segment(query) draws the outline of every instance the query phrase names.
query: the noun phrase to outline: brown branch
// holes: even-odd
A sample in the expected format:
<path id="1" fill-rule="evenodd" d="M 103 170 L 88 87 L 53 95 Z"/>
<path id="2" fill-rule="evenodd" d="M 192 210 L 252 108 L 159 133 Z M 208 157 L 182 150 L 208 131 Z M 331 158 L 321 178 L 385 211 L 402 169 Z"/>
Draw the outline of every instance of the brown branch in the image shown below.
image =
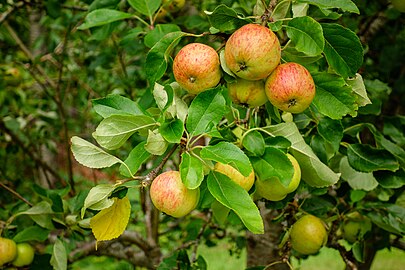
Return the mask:
<path id="1" fill-rule="evenodd" d="M 17 192 L 12 189 L 4 184 L 5 183 L 0 182 L 0 186 L 2 187 L 11 193 L 16 197 L 31 207 L 34 205 L 26 199 Z"/>
<path id="2" fill-rule="evenodd" d="M 398 239 L 394 239 L 390 241 L 391 246 L 393 246 L 394 247 L 405 251 L 405 242 L 400 240 L 400 238 L 396 238 Z"/>

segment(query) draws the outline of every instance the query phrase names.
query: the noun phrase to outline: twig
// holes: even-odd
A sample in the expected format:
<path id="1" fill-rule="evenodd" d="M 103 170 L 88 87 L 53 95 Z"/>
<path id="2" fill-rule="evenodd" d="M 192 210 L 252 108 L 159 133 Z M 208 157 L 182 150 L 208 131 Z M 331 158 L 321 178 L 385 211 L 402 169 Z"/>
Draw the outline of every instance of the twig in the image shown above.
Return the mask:
<path id="1" fill-rule="evenodd" d="M 0 25 L 6 20 L 8 16 L 12 14 L 16 9 L 22 7 L 25 3 L 24 1 L 20 1 L 14 5 L 10 6 L 7 10 L 0 15 Z"/>
<path id="2" fill-rule="evenodd" d="M 207 215 L 207 220 L 205 224 L 201 227 L 199 232 L 195 240 L 194 244 L 193 253 L 192 251 L 191 261 L 194 262 L 196 261 L 197 250 L 202 237 L 205 230 L 208 225 L 210 224 L 212 216 L 212 212 L 209 212 Z"/>
<path id="3" fill-rule="evenodd" d="M 26 199 L 17 192 L 12 189 L 4 184 L 5 183 L 0 182 L 0 186 L 2 187 L 11 193 L 16 197 L 31 207 L 34 205 Z"/>

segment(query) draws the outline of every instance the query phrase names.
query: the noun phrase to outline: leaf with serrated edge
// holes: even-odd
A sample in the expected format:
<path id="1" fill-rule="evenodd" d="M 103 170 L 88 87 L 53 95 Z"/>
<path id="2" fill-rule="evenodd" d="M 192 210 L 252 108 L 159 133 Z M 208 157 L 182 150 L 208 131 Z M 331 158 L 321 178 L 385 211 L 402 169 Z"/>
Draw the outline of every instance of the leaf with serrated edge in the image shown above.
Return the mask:
<path id="1" fill-rule="evenodd" d="M 159 5 L 160 7 L 162 1 L 160 0 L 128 0 L 128 2 L 131 6 L 133 8 L 137 11 L 144 15 L 148 16 L 148 17 L 152 18 L 152 15 L 159 9 Z"/>
<path id="2" fill-rule="evenodd" d="M 90 224 L 91 228 L 94 235 L 97 241 L 104 241 L 114 239 L 120 236 L 124 231 L 127 226 L 129 219 L 131 210 L 131 206 L 128 197 L 124 197 L 123 199 L 114 198 L 114 204 L 108 208 L 102 210 L 90 219 Z"/>
<path id="3" fill-rule="evenodd" d="M 182 160 L 179 167 L 180 172 L 182 181 L 188 189 L 194 189 L 199 187 L 204 178 L 203 167 L 202 161 L 188 153 L 189 152 L 186 152 L 182 153 Z"/>
<path id="4" fill-rule="evenodd" d="M 371 104 L 371 102 L 367 94 L 367 93 L 362 76 L 358 73 L 355 74 L 357 75 L 353 78 L 347 79 L 346 81 L 352 88 L 352 89 L 357 96 L 358 97 L 357 102 L 359 106 L 364 106 L 368 104 Z"/>
<path id="5" fill-rule="evenodd" d="M 113 22 L 130 18 L 134 15 L 116 10 L 110 9 L 98 9 L 91 12 L 86 16 L 85 21 L 83 24 L 78 27 L 78 29 L 83 30 L 90 28 L 107 24 Z"/>
<path id="6" fill-rule="evenodd" d="M 50 263 L 55 270 L 66 270 L 67 268 L 67 252 L 65 247 L 62 241 L 58 238 L 55 242 L 53 248 L 52 257 L 51 255 Z"/>
<path id="7" fill-rule="evenodd" d="M 123 163 L 120 159 L 106 152 L 100 148 L 89 142 L 79 137 L 75 136 L 70 139 L 72 143 L 71 148 L 72 152 L 76 160 L 81 164 L 87 167 L 92 168 L 102 168 L 109 167 L 117 163 Z"/>
<path id="8" fill-rule="evenodd" d="M 290 152 L 297 160 L 300 165 L 302 174 L 302 179 L 311 186 L 316 187 L 326 187 L 335 184 L 339 179 L 340 175 L 334 172 L 325 164 L 320 161 L 310 146 L 306 144 L 295 123 L 291 122 L 289 123 L 284 123 L 263 128 L 270 136 L 283 136 L 291 142 Z"/>
<path id="9" fill-rule="evenodd" d="M 342 178 L 346 180 L 352 189 L 357 190 L 361 190 L 370 191 L 374 189 L 378 186 L 378 183 L 372 173 L 366 173 L 357 171 L 352 168 L 349 163 L 347 157 L 343 157 L 340 162 L 340 167 L 339 169 L 342 175 Z"/>
<path id="10" fill-rule="evenodd" d="M 101 210 L 109 207 L 115 202 L 111 199 L 109 199 L 110 194 L 111 195 L 115 188 L 113 185 L 107 184 L 101 184 L 96 186 L 91 189 L 90 190 L 84 202 L 84 205 L 81 211 L 81 218 L 83 218 L 86 210 L 87 208 L 95 210 Z"/>
<path id="11" fill-rule="evenodd" d="M 226 176 L 218 172 L 212 171 L 209 175 L 207 181 L 208 188 L 210 192 L 220 203 L 229 208 L 233 210 L 239 217 L 243 223 L 251 232 L 256 234 L 260 234 L 264 233 L 264 227 L 262 218 L 258 209 L 249 195 L 245 190 L 233 181 Z"/>
<path id="12" fill-rule="evenodd" d="M 317 6 L 321 8 L 339 8 L 343 10 L 343 11 L 347 11 L 353 13 L 359 14 L 359 11 L 356 5 L 350 0 L 297 0 L 298 3 L 308 3 Z"/>

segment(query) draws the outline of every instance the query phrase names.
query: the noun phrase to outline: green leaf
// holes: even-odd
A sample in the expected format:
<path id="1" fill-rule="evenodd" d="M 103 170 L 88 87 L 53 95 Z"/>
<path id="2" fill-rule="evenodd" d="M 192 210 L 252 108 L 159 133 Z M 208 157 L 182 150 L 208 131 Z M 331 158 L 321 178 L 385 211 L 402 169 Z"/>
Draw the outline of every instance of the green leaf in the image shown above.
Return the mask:
<path id="1" fill-rule="evenodd" d="M 115 94 L 111 94 L 106 97 L 92 100 L 93 108 L 98 114 L 104 118 L 114 115 L 130 114 L 133 115 L 143 115 L 145 114 L 143 110 L 137 103 L 133 101 L 128 98 Z"/>
<path id="2" fill-rule="evenodd" d="M 34 225 L 26 228 L 18 233 L 13 237 L 13 240 L 17 243 L 33 241 L 43 242 L 47 240 L 50 232 L 50 230 L 37 226 Z"/>
<path id="3" fill-rule="evenodd" d="M 112 150 L 116 149 L 122 146 L 128 139 L 132 135 L 136 132 L 153 128 L 156 124 L 155 120 L 149 116 L 139 115 L 112 115 L 102 120 L 98 126 L 93 134 L 93 136 L 100 145 L 105 148 Z"/>
<path id="4" fill-rule="evenodd" d="M 352 168 L 349 163 L 347 157 L 343 157 L 340 162 L 340 165 L 339 170 L 341 173 L 342 178 L 346 180 L 352 189 L 357 190 L 361 190 L 370 191 L 375 189 L 378 185 L 378 183 L 372 173 L 359 172 Z"/>
<path id="5" fill-rule="evenodd" d="M 325 73 L 319 73 L 313 74 L 313 78 L 316 86 L 316 94 L 314 98 L 313 103 L 315 105 L 319 112 L 333 119 L 340 119 L 344 116 L 348 114 L 355 116 L 357 113 L 358 106 L 356 102 L 356 97 L 353 93 L 351 88 L 347 86 L 343 78 L 339 76 L 332 74 L 323 72 Z"/>
<path id="6" fill-rule="evenodd" d="M 391 189 L 395 189 L 403 187 L 405 184 L 405 171 L 402 169 L 399 170 L 395 172 L 385 171 L 378 171 L 373 173 L 377 180 L 380 185 L 385 188 Z"/>
<path id="7" fill-rule="evenodd" d="M 136 173 L 144 162 L 149 159 L 151 155 L 150 154 L 149 152 L 145 151 L 145 146 L 146 142 L 144 141 L 140 143 L 137 146 L 132 149 L 127 158 L 124 162 L 127 166 L 121 165 L 119 169 L 121 174 L 126 177 L 130 177 Z M 127 168 L 131 169 L 129 173 Z"/>
<path id="8" fill-rule="evenodd" d="M 356 170 L 362 172 L 371 172 L 379 170 L 386 170 L 395 171 L 400 168 L 398 162 L 394 156 L 385 149 L 380 149 L 374 148 L 369 145 L 363 144 L 350 144 L 347 149 L 347 153 L 349 164 Z"/>
<path id="9" fill-rule="evenodd" d="M 365 204 L 364 208 L 370 211 L 366 213 L 370 220 L 379 227 L 389 232 L 400 235 L 405 236 L 405 208 L 397 205 L 389 204 L 375 203 Z"/>
<path id="10" fill-rule="evenodd" d="M 109 9 L 98 9 L 93 11 L 92 11 L 87 15 L 83 24 L 78 27 L 78 29 L 83 30 L 90 28 L 107 24 L 113 22 L 126 19 L 133 17 L 133 15 L 128 13 L 122 12 L 117 10 Z"/>
<path id="11" fill-rule="evenodd" d="M 230 33 L 246 24 L 252 22 L 248 19 L 243 18 L 237 14 L 237 13 L 234 9 L 230 8 L 223 4 L 221 4 L 215 8 L 213 12 L 206 12 L 208 15 L 208 20 L 212 27 L 216 28 L 222 32 Z"/>
<path id="12" fill-rule="evenodd" d="M 265 142 L 263 137 L 259 131 L 253 131 L 248 133 L 243 137 L 242 144 L 248 151 L 257 156 L 260 156 L 264 154 L 265 148 Z"/>
<path id="13" fill-rule="evenodd" d="M 333 70 L 344 78 L 353 77 L 361 66 L 363 62 L 363 47 L 357 35 L 353 31 L 338 24 L 327 23 L 323 23 L 322 26 L 325 39 L 325 44 L 324 53 L 328 63 Z"/>
<path id="14" fill-rule="evenodd" d="M 298 3 L 308 3 L 317 6 L 321 8 L 325 8 L 329 9 L 334 8 L 338 8 L 344 11 L 350 12 L 353 13 L 360 14 L 360 13 L 356 5 L 350 0 L 297 0 Z"/>
<path id="15" fill-rule="evenodd" d="M 152 15 L 158 10 L 160 6 L 162 1 L 160 0 L 128 0 L 128 2 L 131 6 L 133 8 L 140 13 L 149 17 L 150 18 L 152 18 Z"/>
<path id="16" fill-rule="evenodd" d="M 181 176 L 181 178 L 183 182 L 188 189 L 194 189 L 199 187 L 204 178 L 203 167 L 202 161 L 186 152 L 183 152 L 181 156 L 181 162 L 179 168 Z"/>
<path id="17" fill-rule="evenodd" d="M 306 65 L 311 64 L 317 61 L 323 57 L 321 53 L 321 55 L 314 56 L 310 56 L 301 52 L 297 51 L 295 47 L 293 47 L 287 46 L 289 47 L 285 47 L 282 51 L 282 59 L 287 62 L 294 62 L 299 63 L 303 65 Z"/>
<path id="18" fill-rule="evenodd" d="M 362 76 L 360 74 L 356 73 L 356 76 L 347 80 L 346 81 L 348 85 L 352 87 L 353 92 L 356 94 L 357 98 L 357 102 L 358 106 L 364 106 L 368 104 L 371 104 L 371 102 L 368 96 Z"/>
<path id="19" fill-rule="evenodd" d="M 238 216 L 246 227 L 248 229 L 253 233 L 258 234 L 264 233 L 264 227 L 262 218 L 258 209 L 247 192 L 241 187 L 226 176 L 220 173 L 213 171 L 209 174 L 207 181 L 208 188 L 211 194 L 221 203 L 225 206 L 233 210 Z"/>
<path id="20" fill-rule="evenodd" d="M 242 150 L 235 145 L 231 143 L 227 142 L 220 142 L 219 144 L 207 146 L 202 148 L 200 154 L 202 158 L 230 165 L 239 171 L 242 175 L 247 176 L 252 172 L 252 167 L 248 158 Z"/>
<path id="21" fill-rule="evenodd" d="M 183 122 L 179 119 L 174 119 L 169 122 L 165 122 L 159 127 L 159 131 L 160 133 L 167 142 L 172 143 L 180 143 L 180 141 L 183 135 L 184 131 L 184 126 Z"/>
<path id="22" fill-rule="evenodd" d="M 343 127 L 341 123 L 341 121 L 328 118 L 325 117 L 320 119 L 318 123 L 317 128 L 318 131 L 320 136 L 326 141 L 332 145 L 335 153 L 339 150 L 340 143 L 343 137 Z"/>
<path id="23" fill-rule="evenodd" d="M 354 243 L 352 247 L 352 251 L 355 259 L 359 262 L 360 262 L 364 263 L 365 259 L 365 250 L 364 243 L 358 242 L 358 241 Z"/>
<path id="24" fill-rule="evenodd" d="M 294 46 L 296 50 L 305 54 L 309 56 L 316 56 L 322 53 L 324 48 L 325 42 L 321 25 L 311 17 L 306 16 L 304 17 L 300 17 L 294 18 L 285 26 L 287 30 L 287 34 Z"/>
<path id="25" fill-rule="evenodd" d="M 226 109 L 225 104 L 225 99 L 222 94 L 222 87 L 218 85 L 218 87 L 205 91 L 197 95 L 193 100 L 189 108 L 189 114 L 186 121 L 186 126 L 189 133 L 191 137 L 194 136 L 211 131 L 211 129 L 217 125 L 224 115 Z"/>
<path id="26" fill-rule="evenodd" d="M 181 31 L 180 27 L 178 25 L 174 24 L 157 24 L 153 30 L 147 33 L 144 39 L 145 46 L 151 48 L 162 38 L 167 34 L 171 33 L 172 32 L 176 32 Z"/>
<path id="27" fill-rule="evenodd" d="M 62 241 L 58 238 L 57 238 L 54 244 L 53 249 L 52 256 L 50 260 L 50 263 L 53 267 L 53 269 L 58 270 L 66 270 L 67 268 L 67 251 Z"/>
<path id="28" fill-rule="evenodd" d="M 106 152 L 100 148 L 89 142 L 77 136 L 73 136 L 71 139 L 71 149 L 74 156 L 77 161 L 81 164 L 87 167 L 92 168 L 102 168 L 109 167 L 117 163 L 123 163 L 120 159 Z"/>
<path id="29" fill-rule="evenodd" d="M 293 2 L 292 7 L 292 11 L 294 19 L 295 17 L 299 17 L 306 16 L 308 12 L 309 6 L 309 4 L 305 3 L 301 3 Z"/>
<path id="30" fill-rule="evenodd" d="M 147 132 L 149 132 L 146 144 L 145 145 L 145 149 L 150 153 L 154 155 L 160 155 L 164 154 L 168 146 L 168 143 L 159 132 L 158 130 L 150 130 Z"/>
<path id="31" fill-rule="evenodd" d="M 278 1 L 278 2 L 273 11 L 271 15 L 271 18 L 275 21 L 281 20 L 287 17 L 290 11 L 290 6 L 292 1 L 288 0 L 281 0 L 283 1 Z"/>
<path id="32" fill-rule="evenodd" d="M 107 8 L 115 8 L 118 4 L 121 1 L 119 0 L 94 0 L 90 5 L 88 10 L 91 11 L 98 9 Z"/>
<path id="33" fill-rule="evenodd" d="M 290 152 L 297 160 L 301 167 L 302 179 L 311 186 L 316 187 L 326 187 L 335 184 L 339 180 L 340 174 L 337 174 L 330 169 L 326 164 L 322 163 L 312 150 L 310 146 L 306 144 L 295 123 L 291 122 L 265 127 L 264 129 L 270 136 L 283 136 L 291 142 L 291 147 Z"/>
<path id="34" fill-rule="evenodd" d="M 110 207 L 114 202 L 113 200 L 109 198 L 115 188 L 113 185 L 107 184 L 101 184 L 92 188 L 89 192 L 84 202 L 84 205 L 81 211 L 81 218 L 83 218 L 85 213 L 86 209 L 99 210 L 101 210 Z"/>
<path id="35" fill-rule="evenodd" d="M 187 34 L 180 32 L 173 32 L 166 35 L 155 44 L 148 53 L 146 57 L 145 67 L 145 71 L 148 78 L 152 85 L 163 76 L 167 68 L 167 64 L 169 60 L 169 55 L 175 45 L 177 44 L 181 37 Z"/>
<path id="36" fill-rule="evenodd" d="M 46 201 L 42 201 L 37 204 L 33 206 L 29 209 L 25 211 L 17 213 L 16 216 L 25 215 L 33 216 L 36 215 L 41 215 L 54 214 L 54 212 L 52 209 L 51 205 Z"/>
<path id="37" fill-rule="evenodd" d="M 293 177 L 294 172 L 294 168 L 291 162 L 287 156 L 284 152 L 276 148 L 271 147 L 267 147 L 263 156 L 261 157 L 251 157 L 252 164 L 255 172 L 257 176 L 261 181 L 265 181 L 271 178 L 276 178 L 287 188 Z"/>

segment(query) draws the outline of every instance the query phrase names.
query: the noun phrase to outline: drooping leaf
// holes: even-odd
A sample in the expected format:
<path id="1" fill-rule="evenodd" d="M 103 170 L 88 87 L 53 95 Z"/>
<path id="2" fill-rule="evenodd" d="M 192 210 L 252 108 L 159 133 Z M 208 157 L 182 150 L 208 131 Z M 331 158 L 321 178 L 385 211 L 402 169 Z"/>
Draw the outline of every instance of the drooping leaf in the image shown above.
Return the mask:
<path id="1" fill-rule="evenodd" d="M 317 126 L 317 129 L 320 136 L 333 146 L 334 152 L 337 152 L 339 148 L 340 143 L 343 137 L 343 127 L 341 123 L 341 121 L 328 118 L 321 118 Z"/>
<path id="2" fill-rule="evenodd" d="M 120 159 L 106 152 L 102 149 L 87 141 L 79 137 L 75 136 L 71 138 L 71 144 L 72 142 L 71 149 L 73 154 L 76 160 L 81 164 L 87 167 L 92 168 L 102 168 L 109 167 L 117 163 L 123 163 Z"/>
<path id="3" fill-rule="evenodd" d="M 306 16 L 294 18 L 285 26 L 287 30 L 287 34 L 294 46 L 296 50 L 305 54 L 309 56 L 316 56 L 322 53 L 324 48 L 325 42 L 321 25 L 311 17 Z"/>
<path id="4" fill-rule="evenodd" d="M 225 206 L 233 210 L 238 216 L 246 227 L 248 229 L 253 233 L 258 234 L 262 234 L 264 231 L 264 227 L 262 218 L 257 207 L 247 192 L 241 187 L 226 176 L 218 172 L 212 171 L 209 175 L 207 181 L 208 188 L 211 194 L 221 203 Z"/>
<path id="5" fill-rule="evenodd" d="M 166 150 L 168 146 L 168 143 L 164 138 L 159 132 L 158 130 L 153 131 L 149 130 L 147 141 L 145 145 L 145 149 L 150 153 L 154 155 L 163 155 Z"/>
<path id="6" fill-rule="evenodd" d="M 127 141 L 130 136 L 139 131 L 150 129 L 157 124 L 154 119 L 148 116 L 142 115 L 113 115 L 102 120 L 98 126 L 95 132 L 93 132 L 93 136 L 100 145 L 105 148 L 112 150 L 116 149 L 120 147 Z"/>
<path id="7" fill-rule="evenodd" d="M 371 221 L 379 227 L 387 231 L 395 234 L 405 236 L 405 208 L 397 205 L 392 204 L 374 203 L 369 203 L 364 206 L 364 209 L 368 210 L 367 215 L 371 220 Z"/>
<path id="8" fill-rule="evenodd" d="M 374 189 L 378 186 L 378 183 L 372 173 L 359 172 L 352 168 L 349 163 L 347 157 L 343 157 L 340 162 L 340 165 L 339 170 L 342 174 L 342 178 L 346 180 L 352 189 L 357 190 L 361 190 L 370 191 Z"/>
<path id="9" fill-rule="evenodd" d="M 338 24 L 327 23 L 323 23 L 322 26 L 325 39 L 325 45 L 324 52 L 327 62 L 334 71 L 345 79 L 349 77 L 354 77 L 361 66 L 363 62 L 363 48 L 358 36 L 353 31 Z"/>
<path id="10" fill-rule="evenodd" d="M 183 152 L 181 156 L 181 162 L 179 167 L 181 178 L 183 182 L 188 189 L 194 189 L 199 187 L 204 178 L 203 165 L 201 161 L 197 158 L 193 156 L 189 153 L 187 152 Z"/>
<path id="11" fill-rule="evenodd" d="M 290 151 L 297 160 L 300 165 L 302 174 L 302 179 L 311 186 L 316 187 L 326 187 L 335 184 L 339 180 L 340 174 L 337 174 L 331 170 L 328 166 L 320 161 L 309 145 L 307 145 L 294 122 L 290 122 L 266 127 L 263 129 L 273 136 L 283 136 L 289 140 L 292 143 Z"/>
<path id="12" fill-rule="evenodd" d="M 50 263 L 53 267 L 53 269 L 58 270 L 66 270 L 67 268 L 67 251 L 62 241 L 58 237 L 55 242 L 53 247 L 52 256 L 50 260 Z"/>
<path id="13" fill-rule="evenodd" d="M 316 86 L 316 94 L 314 98 L 313 103 L 315 105 L 319 112 L 333 119 L 340 119 L 344 116 L 348 114 L 355 116 L 357 113 L 358 106 L 356 102 L 356 97 L 353 93 L 351 88 L 347 86 L 345 82 L 342 77 L 333 74 L 327 73 L 318 73 L 312 75 Z"/>
<path id="14" fill-rule="evenodd" d="M 112 115 L 132 114 L 133 115 L 143 115 L 145 114 L 143 110 L 137 103 L 133 101 L 128 98 L 115 94 L 111 94 L 106 97 L 92 100 L 93 108 L 98 114 L 104 118 L 106 118 Z"/>
<path id="15" fill-rule="evenodd" d="M 360 74 L 356 73 L 355 77 L 347 80 L 346 81 L 352 88 L 352 89 L 357 96 L 357 102 L 358 106 L 364 106 L 368 104 L 371 104 L 371 102 L 368 96 L 362 76 Z"/>
<path id="16" fill-rule="evenodd" d="M 102 241 L 114 239 L 120 236 L 124 231 L 127 226 L 129 219 L 131 210 L 131 206 L 128 197 L 124 197 L 123 199 L 114 198 L 114 203 L 108 208 L 102 210 L 90 219 L 90 224 L 91 228 L 94 235 L 97 241 Z"/>
<path id="17" fill-rule="evenodd" d="M 119 169 L 121 174 L 126 177 L 129 177 L 137 172 L 142 164 L 151 156 L 149 152 L 144 149 L 146 143 L 145 141 L 140 143 L 137 146 L 132 149 L 127 158 L 124 162 L 127 166 L 121 165 Z M 129 173 L 127 168 L 131 169 Z"/>
<path id="18" fill-rule="evenodd" d="M 94 27 L 103 25 L 117 21 L 127 19 L 132 17 L 133 15 L 131 14 L 116 10 L 110 9 L 99 9 L 92 11 L 87 15 L 83 24 L 78 27 L 78 29 L 83 30 Z"/>
<path id="19" fill-rule="evenodd" d="M 167 142 L 172 143 L 180 143 L 180 141 L 183 135 L 184 131 L 184 123 L 179 119 L 174 119 L 169 122 L 165 122 L 159 127 L 159 131 L 160 133 Z"/>
<path id="20" fill-rule="evenodd" d="M 265 142 L 263 136 L 257 131 L 252 131 L 243 137 L 242 144 L 247 150 L 257 156 L 260 156 L 264 154 L 265 148 Z"/>
<path id="21" fill-rule="evenodd" d="M 247 176 L 252 172 L 252 167 L 250 163 L 249 159 L 246 155 L 240 148 L 233 144 L 228 142 L 220 142 L 220 143 L 202 148 L 200 154 L 202 158 L 230 165 L 239 171 L 242 175 Z"/>
<path id="22" fill-rule="evenodd" d="M 325 8 L 329 9 L 338 8 L 344 11 L 359 14 L 359 11 L 356 5 L 353 1 L 349 0 L 297 0 L 298 3 L 308 3 L 317 6 L 321 8 Z"/>
<path id="23" fill-rule="evenodd" d="M 37 226 L 34 225 L 26 228 L 15 235 L 13 239 L 16 243 L 34 241 L 43 242 L 48 239 L 48 236 L 50 232 L 50 230 Z"/>
<path id="24" fill-rule="evenodd" d="M 226 110 L 225 103 L 225 99 L 222 94 L 222 86 L 217 87 L 203 92 L 197 95 L 193 100 L 189 108 L 189 114 L 186 121 L 186 127 L 191 136 L 195 136 L 204 133 L 208 132 L 217 125 L 224 115 L 224 113 Z"/>
<path id="25" fill-rule="evenodd" d="M 115 188 L 113 185 L 107 184 L 99 184 L 91 189 L 88 194 L 84 202 L 84 205 L 81 211 L 81 218 L 83 218 L 85 213 L 86 209 L 101 210 L 110 207 L 114 202 L 113 200 L 108 197 L 111 195 Z"/>
<path id="26" fill-rule="evenodd" d="M 386 170 L 395 171 L 400 168 L 398 162 L 394 156 L 385 149 L 380 149 L 374 148 L 369 145 L 365 144 L 349 144 L 347 151 L 347 155 L 349 163 L 355 170 L 362 172 L 371 172 L 379 170 Z"/>
<path id="27" fill-rule="evenodd" d="M 158 10 L 160 6 L 162 1 L 160 0 L 128 0 L 128 2 L 131 6 L 133 8 L 140 13 L 147 16 L 151 18 L 154 13 Z"/>
<path id="28" fill-rule="evenodd" d="M 302 52 L 297 51 L 295 47 L 292 47 L 288 46 L 282 50 L 282 59 L 287 62 L 294 62 L 299 63 L 303 65 L 310 64 L 315 62 L 322 58 L 323 56 L 322 54 L 314 56 L 310 56 Z"/>
<path id="29" fill-rule="evenodd" d="M 217 29 L 222 32 L 232 32 L 246 24 L 250 23 L 251 21 L 240 16 L 237 13 L 234 9 L 230 8 L 225 5 L 221 4 L 215 8 L 213 12 L 207 12 L 208 16 L 208 21 L 210 22 L 211 26 Z"/>

